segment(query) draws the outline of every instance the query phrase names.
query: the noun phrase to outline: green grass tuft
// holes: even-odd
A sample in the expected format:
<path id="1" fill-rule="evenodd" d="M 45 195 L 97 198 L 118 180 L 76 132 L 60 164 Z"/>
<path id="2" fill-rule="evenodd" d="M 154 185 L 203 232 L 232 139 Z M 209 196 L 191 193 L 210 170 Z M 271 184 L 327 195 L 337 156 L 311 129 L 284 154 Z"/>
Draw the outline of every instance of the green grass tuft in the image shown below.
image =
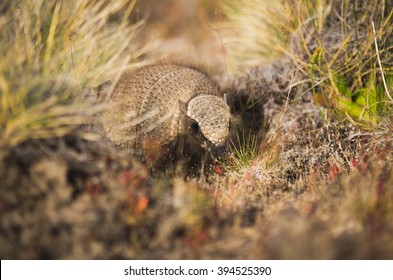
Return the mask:
<path id="1" fill-rule="evenodd" d="M 230 146 L 230 157 L 226 161 L 223 167 L 225 170 L 229 170 L 239 172 L 251 166 L 255 162 L 256 158 L 259 154 L 259 146 L 258 135 L 254 133 L 250 132 L 251 133 L 246 133 L 244 131 L 236 133 L 236 141 L 231 141 Z"/>

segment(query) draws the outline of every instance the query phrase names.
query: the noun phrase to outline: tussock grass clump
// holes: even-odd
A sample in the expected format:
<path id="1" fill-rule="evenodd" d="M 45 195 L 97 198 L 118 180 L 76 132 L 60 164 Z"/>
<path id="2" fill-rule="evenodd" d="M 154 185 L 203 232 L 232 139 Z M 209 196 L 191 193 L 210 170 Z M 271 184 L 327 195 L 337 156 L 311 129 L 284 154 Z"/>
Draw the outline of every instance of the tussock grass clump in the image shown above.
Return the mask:
<path id="1" fill-rule="evenodd" d="M 391 55 L 393 27 L 392 22 L 393 13 L 392 4 L 387 1 L 381 0 L 368 3 L 357 1 L 344 1 L 338 4 L 332 2 L 332 11 L 325 21 L 326 30 L 332 30 L 332 34 L 327 35 L 323 33 L 313 33 L 314 37 L 304 48 L 309 59 L 309 64 L 304 65 L 309 71 L 314 97 L 316 102 L 329 108 L 339 116 L 343 116 L 366 129 L 374 128 L 382 116 L 386 115 L 391 106 L 393 101 L 391 93 L 393 89 L 392 68 L 393 59 Z M 309 29 L 305 24 L 304 26 L 305 32 Z"/>
<path id="2" fill-rule="evenodd" d="M 329 6 L 323 1 L 295 1 L 291 0 L 281 1 L 255 0 L 243 0 L 239 1 L 227 0 L 223 0 L 221 7 L 228 20 L 223 26 L 224 35 L 226 47 L 229 58 L 229 64 L 233 70 L 243 70 L 255 66 L 261 66 L 286 54 L 291 48 L 293 34 L 298 30 L 301 25 L 304 18 L 310 18 L 314 21 L 316 25 L 321 25 L 321 15 L 324 15 Z"/>
<path id="3" fill-rule="evenodd" d="M 239 171 L 252 165 L 256 158 L 259 153 L 258 136 L 250 132 L 247 135 L 244 131 L 236 133 L 236 143 L 233 141 L 231 141 L 230 146 L 230 156 L 226 162 L 225 169 Z"/>
<path id="4" fill-rule="evenodd" d="M 130 25 L 127 21 L 135 1 L 102 1 L 73 0 L 69 1 L 19 0 L 21 1 L 2 1 L 0 8 L 0 127 L 1 150 L 7 150 L 29 139 L 56 137 L 67 134 L 78 125 L 85 123 L 88 117 L 95 113 L 99 108 L 88 105 L 83 100 L 87 90 L 112 79 L 119 74 L 127 63 L 134 60 L 143 52 L 132 48 L 137 25 Z"/>
<path id="5" fill-rule="evenodd" d="M 338 1 L 314 1 L 308 0 L 271 2 L 263 0 L 250 0 L 236 1 L 227 0 L 222 3 L 229 20 L 229 24 L 234 31 L 234 44 L 227 43 L 230 65 L 240 68 L 263 65 L 272 60 L 281 57 L 290 57 L 293 62 L 293 66 L 301 75 L 291 84 L 307 83 L 315 102 L 328 108 L 336 115 L 350 120 L 363 128 L 374 128 L 380 120 L 381 115 L 386 115 L 393 101 L 392 60 L 391 52 L 393 45 L 392 38 L 393 28 L 392 21 L 393 13 L 391 1 L 379 0 L 368 2 L 354 0 Z M 289 81 L 292 77 L 286 77 Z"/>

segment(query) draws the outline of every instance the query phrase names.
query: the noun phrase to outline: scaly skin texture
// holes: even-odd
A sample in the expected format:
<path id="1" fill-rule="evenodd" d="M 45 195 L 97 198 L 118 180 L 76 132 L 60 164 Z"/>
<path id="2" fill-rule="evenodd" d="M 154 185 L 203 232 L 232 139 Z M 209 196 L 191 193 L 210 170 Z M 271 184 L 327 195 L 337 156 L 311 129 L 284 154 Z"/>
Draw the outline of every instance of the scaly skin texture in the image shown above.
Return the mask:
<path id="1" fill-rule="evenodd" d="M 220 94 L 217 86 L 206 74 L 196 69 L 178 65 L 155 65 L 142 68 L 134 72 L 125 73 L 120 79 L 111 96 L 102 122 L 110 140 L 126 149 L 130 149 L 135 152 L 141 152 L 145 157 L 150 154 L 157 157 L 166 152 L 171 143 L 175 143 L 179 136 L 185 136 L 184 141 L 189 141 L 191 136 L 193 142 L 208 151 L 225 144 L 229 131 L 230 109 Z"/>

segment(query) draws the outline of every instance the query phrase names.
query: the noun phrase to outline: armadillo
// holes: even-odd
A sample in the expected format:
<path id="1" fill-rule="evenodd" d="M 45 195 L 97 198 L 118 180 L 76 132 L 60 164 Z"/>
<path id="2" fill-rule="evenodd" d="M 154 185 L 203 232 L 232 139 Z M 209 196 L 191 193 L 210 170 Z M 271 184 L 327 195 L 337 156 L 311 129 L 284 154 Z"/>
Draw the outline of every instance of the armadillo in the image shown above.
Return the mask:
<path id="1" fill-rule="evenodd" d="M 168 65 L 160 65 L 147 66 L 135 71 L 123 74 L 112 92 L 103 122 L 104 127 L 110 140 L 116 144 L 135 151 L 141 151 L 145 158 L 159 156 L 161 151 L 165 151 L 182 136 L 183 141 L 187 142 L 191 141 L 215 157 L 223 150 L 229 133 L 230 117 L 230 109 L 220 92 L 216 84 L 202 71 L 195 68 L 172 64 Z"/>

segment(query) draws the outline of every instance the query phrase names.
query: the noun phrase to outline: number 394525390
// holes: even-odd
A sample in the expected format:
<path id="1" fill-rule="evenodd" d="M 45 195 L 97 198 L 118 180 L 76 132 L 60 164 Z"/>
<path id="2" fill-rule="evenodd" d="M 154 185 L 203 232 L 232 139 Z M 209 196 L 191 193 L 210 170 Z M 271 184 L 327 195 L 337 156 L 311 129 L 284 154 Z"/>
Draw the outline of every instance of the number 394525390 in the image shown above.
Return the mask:
<path id="1" fill-rule="evenodd" d="M 218 271 L 217 274 L 220 275 L 270 275 L 271 273 L 271 268 L 269 267 L 218 267 Z"/>

